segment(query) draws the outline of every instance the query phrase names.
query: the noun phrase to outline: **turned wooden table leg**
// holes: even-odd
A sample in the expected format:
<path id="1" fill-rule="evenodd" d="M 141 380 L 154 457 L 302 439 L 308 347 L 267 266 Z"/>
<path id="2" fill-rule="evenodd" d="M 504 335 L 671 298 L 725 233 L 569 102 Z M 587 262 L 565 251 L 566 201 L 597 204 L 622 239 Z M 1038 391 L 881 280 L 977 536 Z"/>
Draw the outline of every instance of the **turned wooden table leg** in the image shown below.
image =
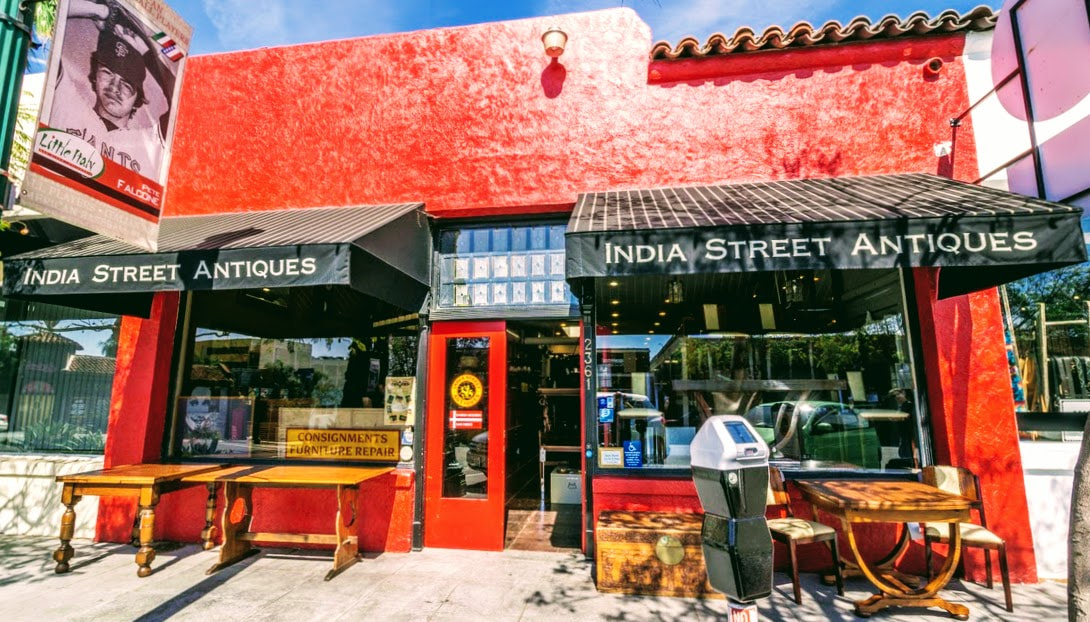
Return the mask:
<path id="1" fill-rule="evenodd" d="M 135 560 L 138 566 L 138 577 L 146 577 L 153 573 L 150 566 L 156 555 L 155 551 L 151 546 L 154 535 L 155 510 L 158 500 L 158 492 L 153 488 L 143 488 L 140 493 L 139 514 L 139 541 L 140 547 L 136 555 Z"/>
<path id="2" fill-rule="evenodd" d="M 53 558 L 56 562 L 55 572 L 59 574 L 68 572 L 70 568 L 69 561 L 74 555 L 74 551 L 70 544 L 73 537 L 76 515 L 73 507 L 80 501 L 81 497 L 75 494 L 75 487 L 70 484 L 64 484 L 62 491 L 62 502 L 66 508 L 61 520 L 60 535 L 60 545 L 53 554 Z"/>
<path id="3" fill-rule="evenodd" d="M 216 484 L 210 481 L 207 485 L 208 494 L 206 504 L 206 521 L 205 526 L 201 533 L 201 537 L 203 541 L 203 550 L 211 550 L 215 545 L 214 541 L 215 527 L 214 523 L 215 519 Z"/>
<path id="4" fill-rule="evenodd" d="M 339 485 L 337 489 L 338 507 L 336 522 L 336 532 L 338 544 L 334 553 L 334 563 L 333 568 L 325 577 L 326 582 L 359 559 L 358 548 L 358 505 L 359 489 L 358 485 L 354 486 Z"/>

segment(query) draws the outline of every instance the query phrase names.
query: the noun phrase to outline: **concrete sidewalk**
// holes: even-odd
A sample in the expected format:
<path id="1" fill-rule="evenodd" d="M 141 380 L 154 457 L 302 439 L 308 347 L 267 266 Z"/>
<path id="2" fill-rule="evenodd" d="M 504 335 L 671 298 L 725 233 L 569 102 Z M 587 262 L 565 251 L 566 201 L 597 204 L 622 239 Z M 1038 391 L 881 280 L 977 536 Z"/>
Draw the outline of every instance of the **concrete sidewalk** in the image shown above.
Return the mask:
<path id="1" fill-rule="evenodd" d="M 137 579 L 132 546 L 76 541 L 71 573 L 55 576 L 50 556 L 57 543 L 56 539 L 2 536 L 0 546 L 0 621 L 16 621 L 223 620 L 380 620 L 384 622 L 407 620 L 486 620 L 493 622 L 521 620 L 606 620 L 611 621 L 724 620 L 727 607 L 724 601 L 599 594 L 591 579 L 592 565 L 579 554 L 511 551 L 500 553 L 431 549 L 409 554 L 383 554 L 361 560 L 330 582 L 322 581 L 332 562 L 330 553 L 271 548 L 208 577 L 204 571 L 216 561 L 216 552 L 204 552 L 196 544 L 159 549 L 150 578 Z M 1014 586 L 1015 614 L 1003 611 L 1001 587 L 991 591 L 980 585 L 954 582 L 943 594 L 947 599 L 968 605 L 972 620 L 1032 620 L 1036 622 L 1066 619 L 1066 585 L 1055 583 Z M 837 597 L 833 588 L 820 585 L 814 575 L 804 575 L 804 602 L 800 608 L 791 598 L 790 578 L 778 572 L 772 597 L 759 602 L 761 621 L 856 620 L 851 603 L 868 595 L 870 585 L 861 579 L 848 580 L 845 597 Z M 888 610 L 873 616 L 877 620 L 950 620 L 944 611 L 918 610 Z"/>

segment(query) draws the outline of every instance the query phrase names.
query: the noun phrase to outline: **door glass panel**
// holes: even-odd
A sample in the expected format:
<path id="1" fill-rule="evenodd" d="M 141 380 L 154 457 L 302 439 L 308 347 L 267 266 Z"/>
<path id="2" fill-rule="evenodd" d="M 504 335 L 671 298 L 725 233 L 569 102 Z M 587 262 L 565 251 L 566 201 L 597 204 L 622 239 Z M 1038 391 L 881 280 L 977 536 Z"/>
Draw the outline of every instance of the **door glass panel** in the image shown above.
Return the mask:
<path id="1" fill-rule="evenodd" d="M 470 338 L 453 338 L 447 340 L 446 353 L 444 428 L 444 462 L 443 497 L 487 498 L 488 440 L 488 376 L 490 339 L 485 337 Z"/>

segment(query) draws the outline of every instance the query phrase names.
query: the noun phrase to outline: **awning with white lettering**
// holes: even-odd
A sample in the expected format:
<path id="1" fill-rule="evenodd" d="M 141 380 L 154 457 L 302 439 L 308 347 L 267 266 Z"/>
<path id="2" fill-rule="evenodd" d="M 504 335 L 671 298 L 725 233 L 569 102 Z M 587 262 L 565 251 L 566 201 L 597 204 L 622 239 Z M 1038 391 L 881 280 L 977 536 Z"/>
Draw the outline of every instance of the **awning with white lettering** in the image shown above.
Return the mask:
<path id="1" fill-rule="evenodd" d="M 315 208 L 162 218 L 157 254 L 98 235 L 3 259 L 3 292 L 5 296 L 50 298 L 50 302 L 88 306 L 65 298 L 78 295 L 83 303 L 124 295 L 136 300 L 142 294 L 159 291 L 251 289 L 328 285 L 345 285 L 406 310 L 418 310 L 427 291 L 431 236 L 422 203 L 334 208 Z"/>
<path id="2" fill-rule="evenodd" d="M 1088 259 L 1080 220 L 1082 209 L 927 174 L 898 174 L 592 193 L 580 195 L 569 222 L 566 237 L 568 279 L 646 274 L 687 274 L 784 270 L 940 267 L 940 297 L 977 290 Z"/>

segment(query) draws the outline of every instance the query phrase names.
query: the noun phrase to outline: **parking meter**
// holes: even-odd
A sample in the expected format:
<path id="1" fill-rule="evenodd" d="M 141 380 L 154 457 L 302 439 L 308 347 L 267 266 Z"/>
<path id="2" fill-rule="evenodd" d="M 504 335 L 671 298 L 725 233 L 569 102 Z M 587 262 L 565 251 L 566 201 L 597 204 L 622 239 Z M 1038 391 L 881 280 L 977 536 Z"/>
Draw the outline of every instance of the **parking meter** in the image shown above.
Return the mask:
<path id="1" fill-rule="evenodd" d="M 690 446 L 692 471 L 699 498 L 705 512 L 702 531 L 702 546 L 710 585 L 735 601 L 746 602 L 771 595 L 773 564 L 773 546 L 765 515 L 769 476 L 768 465 L 769 449 L 761 438 L 744 418 L 732 415 L 720 415 L 709 418 L 695 436 Z"/>

